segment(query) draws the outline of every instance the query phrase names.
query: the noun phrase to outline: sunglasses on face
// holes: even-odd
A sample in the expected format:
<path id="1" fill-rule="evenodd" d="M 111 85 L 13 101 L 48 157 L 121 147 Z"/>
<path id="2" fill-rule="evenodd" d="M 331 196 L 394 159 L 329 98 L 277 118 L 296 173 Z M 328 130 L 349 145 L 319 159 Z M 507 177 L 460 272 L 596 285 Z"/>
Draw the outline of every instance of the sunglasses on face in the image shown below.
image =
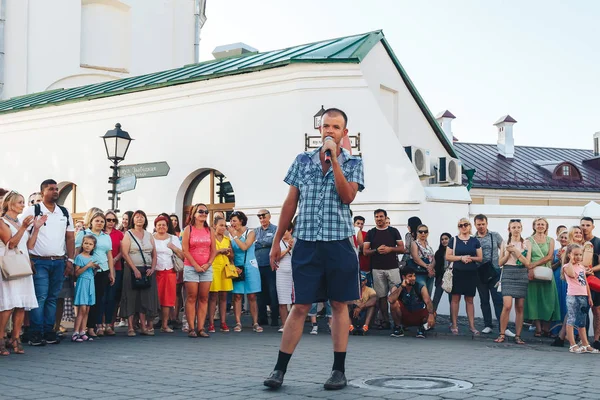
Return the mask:
<path id="1" fill-rule="evenodd" d="M 115 222 L 118 220 L 111 218 L 106 218 L 106 222 Z"/>
<path id="2" fill-rule="evenodd" d="M 430 232 L 427 230 L 419 230 L 418 233 L 421 234 L 427 234 Z"/>
<path id="3" fill-rule="evenodd" d="M 459 228 L 469 227 L 470 225 L 470 223 L 462 223 L 464 224 L 459 224 L 458 227 Z"/>
<path id="4" fill-rule="evenodd" d="M 257 216 L 259 219 L 264 218 L 268 215 L 270 214 L 268 213 L 264 213 L 260 214 L 257 214 Z"/>
<path id="5" fill-rule="evenodd" d="M 520 223 L 521 221 L 521 219 L 512 219 L 511 218 L 510 223 L 516 222 Z"/>
<path id="6" fill-rule="evenodd" d="M 207 210 L 197 210 L 196 214 L 197 213 L 202 215 L 203 214 L 208 215 L 209 213 L 209 211 Z"/>

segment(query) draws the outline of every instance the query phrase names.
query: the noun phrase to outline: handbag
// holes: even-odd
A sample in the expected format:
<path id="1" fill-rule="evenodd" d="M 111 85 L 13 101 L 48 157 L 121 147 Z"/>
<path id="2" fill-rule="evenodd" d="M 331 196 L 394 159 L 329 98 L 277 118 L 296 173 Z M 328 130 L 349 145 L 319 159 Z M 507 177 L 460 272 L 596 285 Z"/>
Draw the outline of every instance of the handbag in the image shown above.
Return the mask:
<path id="1" fill-rule="evenodd" d="M 503 270 L 504 270 L 502 267 L 500 277 L 498 282 L 496 283 L 495 287 L 497 288 L 497 292 L 500 293 L 502 292 L 502 282 Z"/>
<path id="2" fill-rule="evenodd" d="M 151 287 L 151 282 L 150 277 L 147 276 L 147 271 L 149 267 L 146 266 L 146 261 L 141 247 L 139 243 L 132 233 L 128 231 L 131 237 L 137 245 L 140 251 L 143 260 L 144 266 L 135 266 L 141 274 L 140 279 L 136 278 L 134 271 L 130 271 L 131 273 L 131 277 L 132 289 L 137 290 L 141 290 L 146 289 Z"/>
<path id="3" fill-rule="evenodd" d="M 181 258 L 180 259 L 174 251 L 171 257 L 174 271 L 177 273 L 183 271 L 184 267 L 184 262 Z M 171 236 L 172 239 L 175 236 Z"/>
<path id="4" fill-rule="evenodd" d="M 497 277 L 497 272 L 494 266 L 492 261 L 490 261 L 480 264 L 477 270 L 480 281 L 483 284 L 487 284 Z M 491 239 L 491 250 L 492 252 L 491 256 L 491 260 L 493 260 L 494 244 L 493 234 L 490 233 Z"/>
<path id="5" fill-rule="evenodd" d="M 245 281 L 245 266 L 247 258 L 247 249 L 244 253 L 244 261 L 242 266 L 234 266 L 237 268 L 240 268 L 241 270 L 237 277 L 233 277 L 231 281 L 236 282 Z M 247 236 L 248 230 L 249 229 L 247 229 L 242 236 L 244 237 Z M 236 271 L 237 273 L 237 269 L 236 268 Z"/>
<path id="6" fill-rule="evenodd" d="M 0 267 L 3 280 L 12 280 L 33 275 L 31 264 L 26 254 L 23 253 L 20 249 L 16 248 L 9 250 L 7 246 L 4 256 L 0 257 Z"/>
<path id="7" fill-rule="evenodd" d="M 239 277 L 238 276 L 237 267 L 228 263 L 229 264 L 226 264 L 224 269 L 226 278 L 230 279 Z"/>
<path id="8" fill-rule="evenodd" d="M 553 272 L 552 268 L 549 268 L 545 266 L 538 266 L 533 269 L 534 280 L 547 282 L 553 280 Z M 537 248 L 540 254 L 544 254 L 538 244 L 532 236 L 530 240 Z"/>
<path id="9" fill-rule="evenodd" d="M 589 275 L 588 277 L 587 275 L 587 280 L 589 287 L 591 291 L 600 292 L 600 278 L 599 278 L 594 275 Z"/>
<path id="10" fill-rule="evenodd" d="M 451 262 L 445 272 L 442 278 L 442 288 L 445 292 L 450 293 L 452 292 L 453 284 L 453 263 L 455 262 Z M 453 252 L 455 251 L 456 247 L 456 242 L 458 241 L 458 237 L 454 238 Z"/>

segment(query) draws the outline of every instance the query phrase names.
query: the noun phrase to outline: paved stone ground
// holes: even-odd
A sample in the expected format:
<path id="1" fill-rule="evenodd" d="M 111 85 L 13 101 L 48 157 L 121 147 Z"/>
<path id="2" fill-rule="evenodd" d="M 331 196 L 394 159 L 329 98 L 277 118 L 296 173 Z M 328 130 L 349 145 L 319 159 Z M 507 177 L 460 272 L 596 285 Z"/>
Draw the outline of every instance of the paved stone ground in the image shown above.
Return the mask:
<path id="1" fill-rule="evenodd" d="M 317 336 L 307 334 L 310 328 L 307 324 L 303 338 L 292 360 L 282 390 L 272 391 L 262 386 L 262 380 L 273 368 L 280 338 L 275 328 L 266 327 L 264 333 L 258 335 L 246 327 L 242 333 L 215 333 L 208 339 L 189 339 L 182 333 L 130 338 L 120 329 L 116 337 L 99 339 L 91 343 L 70 343 L 34 348 L 26 346 L 26 355 L 0 358 L 0 399 L 171 399 L 350 399 L 373 398 L 396 399 L 549 399 L 562 400 L 586 398 L 600 399 L 600 383 L 595 373 L 600 362 L 600 355 L 584 354 L 569 354 L 567 348 L 558 349 L 548 346 L 550 339 L 534 340 L 530 333 L 523 335 L 528 345 L 518 346 L 510 342 L 500 345 L 493 343 L 493 336 L 471 337 L 463 326 L 459 337 L 448 336 L 446 324 L 441 324 L 425 339 L 414 339 L 415 329 L 410 330 L 405 338 L 390 338 L 388 332 L 371 331 L 368 337 L 351 336 L 347 361 L 347 375 L 349 379 L 384 376 L 422 375 L 466 380 L 473 384 L 472 389 L 435 395 L 419 393 L 395 392 L 350 387 L 338 392 L 323 391 L 322 385 L 328 375 L 332 362 L 331 339 L 324 328 Z"/>

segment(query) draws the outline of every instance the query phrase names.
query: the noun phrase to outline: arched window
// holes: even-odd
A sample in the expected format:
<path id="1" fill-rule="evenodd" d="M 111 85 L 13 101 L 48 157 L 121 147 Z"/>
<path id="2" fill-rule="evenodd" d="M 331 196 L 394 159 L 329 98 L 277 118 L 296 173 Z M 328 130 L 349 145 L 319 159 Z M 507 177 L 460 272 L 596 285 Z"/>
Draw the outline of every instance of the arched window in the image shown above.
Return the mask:
<path id="1" fill-rule="evenodd" d="M 59 188 L 59 197 L 56 203 L 68 208 L 72 215 L 74 221 L 83 217 L 84 214 L 84 210 L 78 210 L 77 205 L 77 185 L 71 182 L 62 182 L 58 184 Z"/>
<path id="2" fill-rule="evenodd" d="M 207 169 L 198 174 L 192 181 L 185 193 L 182 224 L 186 224 L 191 208 L 194 204 L 201 203 L 206 204 L 210 212 L 209 221 L 212 222 L 215 211 L 223 211 L 226 215 L 226 219 L 229 220 L 229 216 L 234 209 L 235 205 L 235 194 L 231 183 L 223 173 L 213 169 Z"/>
<path id="3" fill-rule="evenodd" d="M 553 173 L 553 179 L 562 180 L 581 181 L 582 178 L 579 170 L 576 166 L 569 162 L 563 162 L 556 166 Z"/>

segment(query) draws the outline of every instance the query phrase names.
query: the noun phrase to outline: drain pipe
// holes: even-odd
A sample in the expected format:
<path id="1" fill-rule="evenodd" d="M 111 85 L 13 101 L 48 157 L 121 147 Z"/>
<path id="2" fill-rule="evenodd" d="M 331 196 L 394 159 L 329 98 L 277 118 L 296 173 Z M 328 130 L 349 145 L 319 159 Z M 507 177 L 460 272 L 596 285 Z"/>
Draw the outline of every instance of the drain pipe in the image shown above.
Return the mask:
<path id="1" fill-rule="evenodd" d="M 6 8 L 6 0 L 0 0 L 0 99 L 2 99 L 3 89 L 4 91 L 5 61 L 5 30 Z"/>
<path id="2" fill-rule="evenodd" d="M 194 17 L 195 22 L 194 43 L 194 63 L 198 63 L 200 60 L 200 53 L 199 49 L 201 29 L 206 21 L 205 9 L 206 5 L 206 0 L 195 0 L 194 4 L 195 8 Z"/>

